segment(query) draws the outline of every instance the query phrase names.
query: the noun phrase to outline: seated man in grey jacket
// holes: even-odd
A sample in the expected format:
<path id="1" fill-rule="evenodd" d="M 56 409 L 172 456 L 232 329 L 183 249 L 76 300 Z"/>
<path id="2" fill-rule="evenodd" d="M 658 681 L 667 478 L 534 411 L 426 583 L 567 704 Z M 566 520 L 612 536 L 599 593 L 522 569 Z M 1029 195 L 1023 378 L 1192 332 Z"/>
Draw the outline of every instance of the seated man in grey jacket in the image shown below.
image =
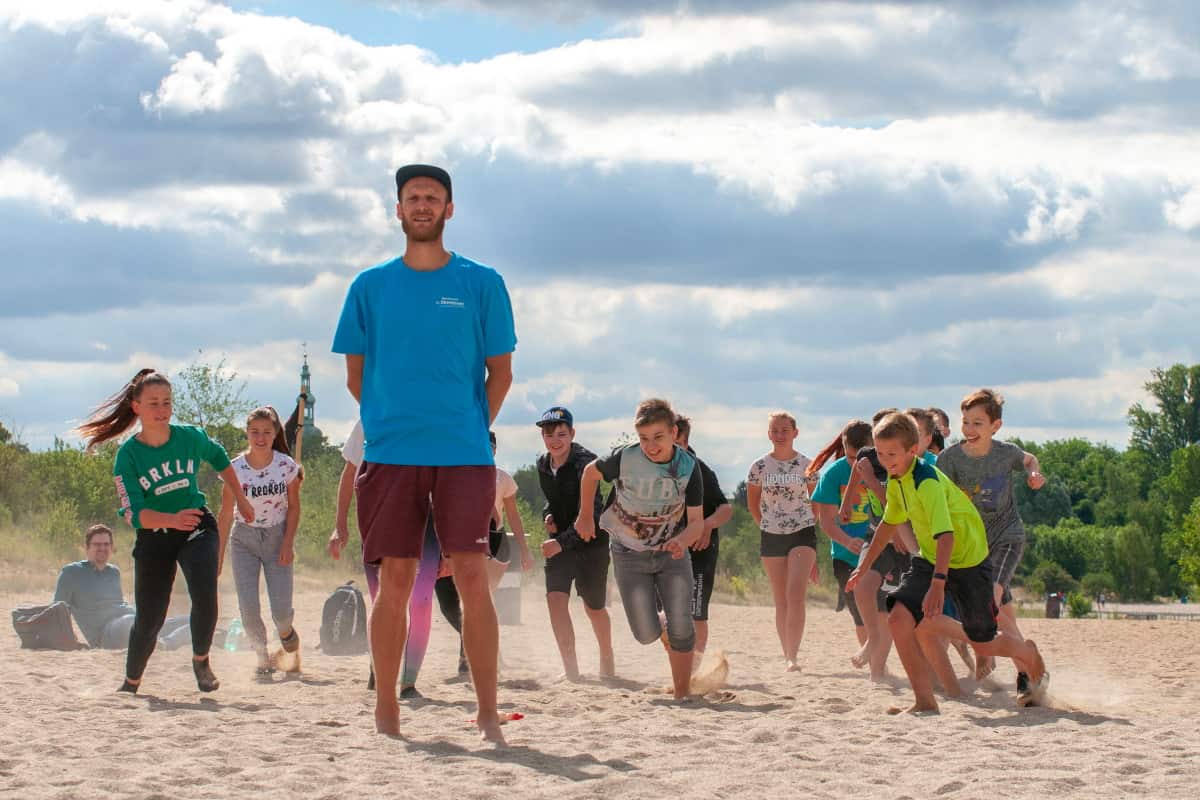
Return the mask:
<path id="1" fill-rule="evenodd" d="M 134 607 L 124 603 L 119 569 L 109 562 L 114 550 L 113 532 L 106 525 L 90 526 L 85 535 L 86 560 L 69 563 L 60 570 L 53 601 L 66 603 L 85 640 L 92 648 L 123 649 L 128 645 L 129 632 L 134 620 Z M 168 618 L 159 636 L 159 645 L 172 650 L 189 642 L 188 616 Z"/>

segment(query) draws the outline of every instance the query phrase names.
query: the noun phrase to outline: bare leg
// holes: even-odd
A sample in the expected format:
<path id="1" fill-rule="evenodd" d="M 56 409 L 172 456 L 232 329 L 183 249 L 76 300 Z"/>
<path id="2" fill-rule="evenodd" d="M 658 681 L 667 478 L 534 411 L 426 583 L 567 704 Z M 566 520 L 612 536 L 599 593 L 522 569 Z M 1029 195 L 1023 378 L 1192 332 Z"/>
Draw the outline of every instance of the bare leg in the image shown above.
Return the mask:
<path id="1" fill-rule="evenodd" d="M 798 651 L 803 638 L 806 619 L 806 595 L 809 577 L 816 560 L 816 550 L 808 547 L 797 547 L 790 552 L 787 558 L 788 567 L 787 584 L 787 659 L 791 665 L 789 669 L 798 670 Z"/>
<path id="2" fill-rule="evenodd" d="M 575 647 L 575 635 L 569 609 L 569 594 L 562 592 L 548 592 L 547 598 L 551 627 L 555 637 L 563 664 L 565 674 L 568 679 L 576 680 L 580 677 Z M 611 632 L 609 638 L 609 652 L 611 655 Z"/>
<path id="3" fill-rule="evenodd" d="M 462 601 L 463 609 L 463 638 L 478 706 L 476 721 L 482 740 L 498 744 L 504 744 L 497 707 L 497 687 L 499 632 L 496 614 L 488 586 L 486 560 L 482 553 L 454 553 L 452 557 L 454 564 L 454 580 Z"/>
<path id="4" fill-rule="evenodd" d="M 940 615 L 936 617 L 925 617 L 915 630 L 922 652 L 942 686 L 945 696 L 956 699 L 963 694 L 947 652 L 949 641 L 941 635 L 942 625 L 960 625 L 949 617 Z"/>
<path id="5" fill-rule="evenodd" d="M 591 624 L 596 637 L 599 650 L 600 666 L 599 675 L 603 678 L 615 677 L 615 661 L 613 651 L 611 633 L 611 619 L 606 608 L 592 609 L 585 605 L 585 611 Z M 572 658 L 574 658 L 574 645 L 572 636 Z M 577 663 L 575 672 L 578 676 Z M 564 666 L 566 660 L 564 655 Z"/>
<path id="6" fill-rule="evenodd" d="M 923 655 L 916 635 L 916 623 L 910 611 L 902 604 L 897 603 L 889 614 L 889 627 L 895 647 L 913 689 L 915 701 L 909 711 L 915 712 L 926 711 L 938 711 L 938 706 L 933 691 L 930 667 Z"/>
<path id="7" fill-rule="evenodd" d="M 1030 640 L 1020 640 L 1000 631 L 991 642 L 968 642 L 978 655 L 1012 659 L 1017 668 L 1028 675 L 1032 684 L 1039 684 L 1046 673 L 1045 664 L 1034 642 Z M 944 616 L 934 618 L 935 626 L 939 634 L 947 638 L 967 640 L 960 624 Z"/>
<path id="8" fill-rule="evenodd" d="M 761 560 L 770 582 L 772 590 L 775 612 L 775 623 L 778 637 L 785 659 L 789 659 L 787 639 L 788 604 L 787 599 L 788 559 L 784 557 L 763 557 Z M 792 666 L 794 662 L 789 660 L 788 667 Z"/>
<path id="9" fill-rule="evenodd" d="M 376 680 L 376 697 L 375 720 L 377 733 L 399 736 L 399 707 L 397 697 L 397 682 L 404 645 L 407 637 L 407 609 L 418 566 L 418 559 L 384 558 L 379 571 L 379 592 L 374 602 L 369 623 L 369 635 Z"/>
<path id="10" fill-rule="evenodd" d="M 507 570 L 508 566 L 493 559 L 485 559 L 488 581 L 489 591 L 494 593 Z"/>
<path id="11" fill-rule="evenodd" d="M 864 624 L 868 637 L 868 644 L 852 662 L 855 666 L 860 667 L 866 663 L 870 663 L 870 673 L 872 681 L 881 681 L 886 673 L 886 662 L 891 649 L 892 639 L 886 614 L 878 611 L 877 604 L 877 597 L 883 577 L 873 570 L 867 570 L 862 576 L 854 591 L 855 600 Z"/>
<path id="12" fill-rule="evenodd" d="M 707 646 L 708 636 L 708 620 L 694 620 L 695 636 L 696 636 L 694 649 L 697 665 L 702 658 Z"/>
<path id="13" fill-rule="evenodd" d="M 668 646 L 667 649 L 672 675 L 675 699 L 685 699 L 690 693 L 690 684 L 693 662 L 693 651 L 676 651 Z"/>

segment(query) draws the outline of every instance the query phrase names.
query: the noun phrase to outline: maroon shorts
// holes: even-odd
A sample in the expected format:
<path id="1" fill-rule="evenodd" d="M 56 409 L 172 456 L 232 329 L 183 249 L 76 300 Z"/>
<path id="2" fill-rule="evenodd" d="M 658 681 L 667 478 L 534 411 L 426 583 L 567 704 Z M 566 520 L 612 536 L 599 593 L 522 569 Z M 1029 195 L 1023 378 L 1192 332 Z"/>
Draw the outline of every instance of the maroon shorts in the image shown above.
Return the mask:
<path id="1" fill-rule="evenodd" d="M 496 488 L 495 466 L 411 466 L 363 462 L 356 477 L 357 517 L 363 544 L 364 563 L 377 564 L 384 558 L 421 558 L 426 525 L 432 509 L 437 536 L 443 553 L 489 552 L 489 529 Z"/>

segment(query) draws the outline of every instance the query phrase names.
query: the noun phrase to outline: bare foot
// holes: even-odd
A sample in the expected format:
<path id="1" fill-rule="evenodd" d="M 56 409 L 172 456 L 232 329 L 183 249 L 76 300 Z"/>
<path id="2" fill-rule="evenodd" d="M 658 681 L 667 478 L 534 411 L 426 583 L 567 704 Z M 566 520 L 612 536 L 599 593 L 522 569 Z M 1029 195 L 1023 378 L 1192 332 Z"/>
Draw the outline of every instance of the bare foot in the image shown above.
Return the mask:
<path id="1" fill-rule="evenodd" d="M 868 665 L 869 661 L 870 646 L 869 643 L 863 645 L 861 649 L 854 655 L 850 659 L 852 665 L 856 668 L 860 669 Z"/>
<path id="2" fill-rule="evenodd" d="M 476 724 L 479 730 L 481 741 L 498 746 L 504 746 L 507 744 L 501 729 L 501 722 L 499 716 L 495 711 L 490 714 L 479 714 L 476 720 Z"/>
<path id="3" fill-rule="evenodd" d="M 957 641 L 951 641 L 952 645 L 969 671 L 974 672 L 976 669 L 976 662 L 970 648 L 965 642 Z"/>
<path id="4" fill-rule="evenodd" d="M 1025 670 L 1029 677 L 1031 683 L 1035 684 L 1040 682 L 1043 675 L 1046 671 L 1046 666 L 1034 640 L 1026 640 L 1029 650 L 1032 651 L 1032 659 L 1025 659 L 1027 669 Z"/>
<path id="5" fill-rule="evenodd" d="M 992 673 L 995 668 L 995 661 L 994 657 L 988 656 L 981 656 L 976 660 L 975 671 L 975 679 L 982 680 Z"/>
<path id="6" fill-rule="evenodd" d="M 785 672 L 801 672 L 801 667 L 796 659 L 790 659 L 786 661 L 785 668 Z"/>
<path id="7" fill-rule="evenodd" d="M 399 710 L 397 703 L 385 707 L 381 704 L 376 706 L 375 715 L 375 719 L 376 733 L 391 737 L 400 737 Z"/>
<path id="8" fill-rule="evenodd" d="M 599 675 L 600 679 L 610 679 L 616 677 L 615 668 L 615 661 L 614 657 L 611 653 L 605 656 L 601 656 L 600 662 Z"/>
<path id="9" fill-rule="evenodd" d="M 914 715 L 923 714 L 941 714 L 935 701 L 930 705 L 919 703 L 915 703 L 910 707 L 906 709 L 895 706 L 887 708 L 887 714 L 895 716 L 895 715 L 910 714 Z"/>

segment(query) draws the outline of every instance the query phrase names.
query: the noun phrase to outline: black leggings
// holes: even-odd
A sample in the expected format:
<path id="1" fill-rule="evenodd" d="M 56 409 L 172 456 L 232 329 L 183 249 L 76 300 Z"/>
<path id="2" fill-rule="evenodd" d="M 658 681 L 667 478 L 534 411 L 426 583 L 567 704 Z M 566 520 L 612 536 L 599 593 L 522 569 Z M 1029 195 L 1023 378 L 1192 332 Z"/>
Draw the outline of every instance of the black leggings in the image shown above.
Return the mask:
<path id="1" fill-rule="evenodd" d="M 462 612 L 460 602 L 460 597 L 452 576 L 444 576 L 436 580 L 434 587 L 440 610 L 444 618 L 460 635 L 462 631 Z"/>
<path id="2" fill-rule="evenodd" d="M 219 540 L 215 517 L 205 509 L 200 525 L 193 531 L 138 529 L 133 553 L 134 573 L 135 620 L 131 629 L 127 654 L 126 677 L 133 680 L 140 679 L 157 642 L 157 637 L 164 623 L 170 603 L 177 564 L 184 574 L 191 603 L 190 624 L 194 655 L 203 656 L 209 652 L 218 616 L 217 571 Z"/>

